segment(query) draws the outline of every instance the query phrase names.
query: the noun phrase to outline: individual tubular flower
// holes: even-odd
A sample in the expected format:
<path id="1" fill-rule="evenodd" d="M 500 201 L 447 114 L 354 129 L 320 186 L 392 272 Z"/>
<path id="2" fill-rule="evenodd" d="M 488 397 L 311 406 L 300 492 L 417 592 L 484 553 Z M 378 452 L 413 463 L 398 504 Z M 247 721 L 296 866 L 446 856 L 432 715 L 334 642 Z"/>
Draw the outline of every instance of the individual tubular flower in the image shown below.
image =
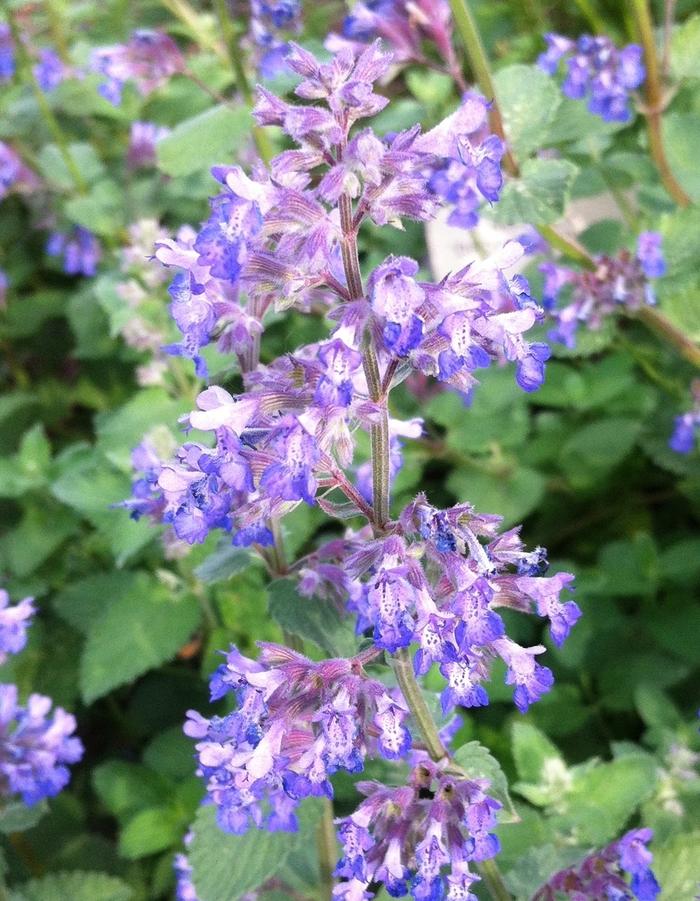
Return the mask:
<path id="1" fill-rule="evenodd" d="M 548 74 L 554 75 L 562 58 L 566 59 L 567 76 L 562 86 L 563 94 L 572 99 L 582 99 L 588 95 L 588 111 L 601 116 L 605 122 L 628 122 L 633 117 L 629 108 L 629 92 L 637 88 L 643 83 L 646 73 L 642 60 L 643 52 L 640 46 L 632 44 L 619 51 L 608 37 L 584 35 L 575 43 L 557 34 L 546 34 L 545 38 L 549 49 L 538 58 L 538 66 Z"/>
<path id="2" fill-rule="evenodd" d="M 63 62 L 58 54 L 50 48 L 42 48 L 39 52 L 39 61 L 33 68 L 34 75 L 38 84 L 43 91 L 48 92 L 54 91 L 63 81 L 71 75 L 71 69 Z"/>
<path id="3" fill-rule="evenodd" d="M 485 780 L 466 780 L 444 775 L 432 761 L 425 760 L 412 769 L 409 785 L 396 788 L 387 787 L 376 782 L 361 782 L 355 787 L 367 797 L 350 816 L 339 821 L 338 836 L 344 852 L 334 873 L 343 880 L 334 888 L 334 897 L 347 900 L 374 897 L 371 889 L 381 882 L 391 896 L 398 897 L 409 893 L 417 901 L 431 901 L 442 898 L 471 901 L 475 898 L 469 887 L 480 878 L 469 869 L 472 862 L 481 862 L 494 856 L 500 847 L 497 837 L 491 831 L 496 825 L 496 812 L 502 805 L 486 795 L 489 783 Z"/>
<path id="4" fill-rule="evenodd" d="M 10 607 L 8 593 L 0 588 L 0 664 L 5 663 L 8 654 L 16 654 L 25 647 L 27 640 L 27 630 L 31 623 L 28 619 L 36 612 L 33 603 L 33 598 L 26 598 L 16 605 Z"/>
<path id="5" fill-rule="evenodd" d="M 646 305 L 653 305 L 656 301 L 653 289 L 649 280 L 664 275 L 665 264 L 661 248 L 661 234 L 646 232 L 639 235 L 636 256 L 624 249 L 619 251 L 616 257 L 601 256 L 596 258 L 596 270 L 579 272 L 549 263 L 542 264 L 539 269 L 545 275 L 544 292 L 544 305 L 557 322 L 557 326 L 549 334 L 550 339 L 562 342 L 569 348 L 574 348 L 576 342 L 575 333 L 580 322 L 586 322 L 591 329 L 599 328 L 604 317 L 622 309 L 635 311 Z M 571 302 L 559 309 L 554 309 L 559 293 L 565 285 L 571 285 Z"/>
<path id="6" fill-rule="evenodd" d="M 217 806 L 217 821 L 226 832 L 243 833 L 253 822 L 259 829 L 265 820 L 267 830 L 295 831 L 298 827 L 294 810 L 301 799 L 309 795 L 333 797 L 329 776 L 340 769 L 358 773 L 369 750 L 392 760 L 408 753 L 412 739 L 403 723 L 409 713 L 402 702 L 365 674 L 360 658 L 332 659 L 316 664 L 297 653 L 278 645 L 262 644 L 258 662 L 244 658 L 233 645 L 224 663 L 211 678 L 212 701 L 232 691 L 236 698 L 236 711 L 223 718 L 205 719 L 192 710 L 184 732 L 198 741 L 199 773 L 206 780 L 209 796 Z M 260 803 L 265 799 L 272 808 L 266 819 Z"/>
<path id="7" fill-rule="evenodd" d="M 176 877 L 176 897 L 177 901 L 198 901 L 196 890 L 192 882 L 192 867 L 185 853 L 177 853 L 174 858 L 173 865 Z M 190 829 L 183 839 L 186 850 L 194 838 L 194 833 Z"/>
<path id="8" fill-rule="evenodd" d="M 46 252 L 51 256 L 63 256 L 63 270 L 69 275 L 83 275 L 87 277 L 94 277 L 97 272 L 97 266 L 102 256 L 102 252 L 99 242 L 94 234 L 82 226 L 76 226 L 68 235 L 61 232 L 53 232 L 49 237 L 46 247 Z"/>
<path id="9" fill-rule="evenodd" d="M 0 22 L 0 80 L 5 81 L 9 81 L 13 76 L 15 69 L 14 47 L 10 28 L 7 23 Z"/>
<path id="10" fill-rule="evenodd" d="M 4 798 L 20 792 L 25 803 L 30 806 L 47 797 L 56 795 L 69 781 L 70 773 L 66 765 L 80 761 L 84 749 L 79 739 L 73 736 L 76 724 L 74 717 L 58 706 L 50 716 L 52 702 L 50 698 L 37 694 L 30 695 L 26 706 L 18 705 L 18 689 L 14 684 L 0 685 L 0 793 Z"/>
<path id="11" fill-rule="evenodd" d="M 99 93 L 115 106 L 120 106 L 122 90 L 127 81 L 133 81 L 140 93 L 145 97 L 164 84 L 171 76 L 184 70 L 185 64 L 181 52 L 173 40 L 167 35 L 157 31 L 147 30 L 138 30 L 133 32 L 128 44 L 99 48 L 92 52 L 90 68 L 107 79 L 98 88 Z"/>
<path id="12" fill-rule="evenodd" d="M 694 379 L 691 388 L 694 399 L 693 409 L 676 418 L 673 433 L 669 441 L 669 447 L 677 453 L 686 454 L 691 452 L 695 443 L 697 430 L 700 429 L 700 380 Z"/>
<path id="13" fill-rule="evenodd" d="M 533 901 L 554 901 L 559 898 L 575 898 L 584 901 L 597 901 L 603 899 L 614 901 L 654 901 L 661 890 L 651 869 L 652 854 L 646 846 L 654 835 L 651 829 L 637 829 L 629 832 L 620 839 L 609 844 L 604 849 L 589 856 L 582 863 L 558 872 L 534 895 Z"/>

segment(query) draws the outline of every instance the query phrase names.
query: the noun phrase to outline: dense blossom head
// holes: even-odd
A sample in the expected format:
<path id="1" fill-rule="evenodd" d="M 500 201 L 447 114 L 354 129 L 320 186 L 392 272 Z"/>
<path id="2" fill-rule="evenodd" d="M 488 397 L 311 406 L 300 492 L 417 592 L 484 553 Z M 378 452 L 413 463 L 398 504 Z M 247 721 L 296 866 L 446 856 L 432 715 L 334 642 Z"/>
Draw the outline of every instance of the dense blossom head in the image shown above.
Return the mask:
<path id="1" fill-rule="evenodd" d="M 575 43 L 557 34 L 546 34 L 545 39 L 549 48 L 537 59 L 541 69 L 551 75 L 555 73 L 561 60 L 566 59 L 567 76 L 562 86 L 563 94 L 573 99 L 581 99 L 588 96 L 588 109 L 591 113 L 599 115 L 607 122 L 627 122 L 632 118 L 629 106 L 629 92 L 637 88 L 643 83 L 646 73 L 642 61 L 642 48 L 637 45 L 629 45 L 621 50 L 617 49 L 608 37 L 584 35 Z"/>
<path id="2" fill-rule="evenodd" d="M 626 833 L 622 838 L 607 845 L 604 849 L 589 856 L 581 863 L 561 871 L 551 878 L 534 896 L 533 901 L 548 901 L 557 897 L 575 898 L 581 901 L 597 901 L 603 899 L 614 901 L 654 901 L 661 890 L 651 869 L 652 855 L 646 846 L 653 836 L 652 829 L 637 829 Z"/>
<path id="3" fill-rule="evenodd" d="M 404 724 L 408 712 L 403 702 L 394 696 L 382 685 L 365 674 L 359 659 L 334 659 L 316 663 L 282 646 L 263 645 L 258 662 L 243 657 L 234 646 L 211 680 L 212 701 L 232 691 L 236 699 L 236 711 L 223 718 L 205 719 L 192 710 L 184 732 L 198 741 L 199 774 L 206 780 L 208 793 L 218 808 L 217 821 L 226 832 L 243 833 L 253 823 L 259 828 L 265 819 L 269 831 L 298 829 L 294 810 L 301 799 L 309 795 L 333 797 L 329 777 L 339 769 L 360 772 L 369 749 L 391 760 L 408 754 L 412 739 Z M 261 804 L 266 799 L 272 810 L 265 816 Z"/>
<path id="4" fill-rule="evenodd" d="M 334 873 L 343 880 L 334 888 L 334 897 L 344 899 L 371 898 L 377 883 L 383 883 L 390 896 L 399 897 L 409 893 L 417 901 L 447 898 L 475 899 L 468 888 L 480 878 L 470 869 L 470 864 L 492 858 L 500 848 L 497 837 L 490 831 L 496 826 L 496 812 L 502 805 L 487 796 L 488 782 L 484 780 L 466 780 L 444 775 L 435 764 L 425 759 L 414 768 L 408 785 L 392 789 L 375 782 L 358 783 L 357 788 L 367 797 L 352 815 L 339 821 L 338 836 L 344 851 Z"/>
<path id="5" fill-rule="evenodd" d="M 6 591 L 0 589 L 0 664 L 5 662 L 8 654 L 16 654 L 25 647 L 27 640 L 27 630 L 31 623 L 29 619 L 35 612 L 33 604 L 33 598 L 26 598 L 18 604 L 13 606 L 9 606 L 9 597 Z"/>
<path id="6" fill-rule="evenodd" d="M 604 317 L 622 308 L 634 311 L 645 305 L 655 304 L 655 296 L 649 280 L 665 273 L 665 263 L 661 248 L 661 234 L 646 232 L 639 235 L 636 256 L 625 250 L 619 251 L 616 257 L 601 256 L 596 258 L 596 270 L 579 272 L 549 263 L 541 264 L 540 269 L 545 276 L 544 291 L 546 307 L 557 321 L 557 327 L 548 335 L 553 340 L 560 341 L 570 347 L 575 346 L 575 332 L 580 322 L 586 322 L 591 329 L 599 328 Z M 567 285 L 571 285 L 571 302 L 559 309 L 555 309 L 558 293 Z"/>
<path id="7" fill-rule="evenodd" d="M 19 793 L 27 805 L 33 805 L 45 798 L 56 795 L 69 781 L 70 773 L 66 765 L 80 760 L 83 753 L 82 743 L 73 734 L 76 725 L 75 718 L 58 706 L 51 715 L 51 698 L 32 693 L 25 706 L 18 704 L 18 688 L 12 684 L 0 685 L 0 794 L 6 798 Z"/>
<path id="8" fill-rule="evenodd" d="M 77 226 L 68 234 L 57 232 L 51 232 L 46 247 L 46 252 L 51 256 L 63 257 L 63 267 L 66 274 L 73 275 L 95 276 L 97 272 L 97 266 L 102 256 L 101 248 L 98 240 L 94 234 L 82 226 Z"/>
<path id="9" fill-rule="evenodd" d="M 127 81 L 132 81 L 142 95 L 146 96 L 161 86 L 174 74 L 183 71 L 184 60 L 175 42 L 168 36 L 161 32 L 149 30 L 137 30 L 132 34 L 128 44 L 99 48 L 93 51 L 91 59 L 91 69 L 107 79 L 98 88 L 100 94 L 116 106 L 120 106 L 122 90 Z"/>

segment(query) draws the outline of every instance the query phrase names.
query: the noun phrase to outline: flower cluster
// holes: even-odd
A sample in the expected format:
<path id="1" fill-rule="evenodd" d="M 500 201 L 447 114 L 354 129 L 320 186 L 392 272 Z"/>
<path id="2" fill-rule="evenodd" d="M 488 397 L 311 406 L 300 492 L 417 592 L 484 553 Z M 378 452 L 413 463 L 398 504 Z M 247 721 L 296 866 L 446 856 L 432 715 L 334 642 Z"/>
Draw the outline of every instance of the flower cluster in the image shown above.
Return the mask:
<path id="1" fill-rule="evenodd" d="M 122 97 L 122 91 L 127 81 L 132 81 L 142 95 L 146 96 L 164 84 L 171 76 L 184 70 L 184 60 L 176 43 L 164 33 L 150 30 L 138 30 L 133 32 L 128 44 L 100 48 L 93 51 L 90 66 L 91 70 L 100 74 L 106 79 L 98 89 L 100 94 L 115 106 L 120 106 Z"/>
<path id="2" fill-rule="evenodd" d="M 14 74 L 15 70 L 14 48 L 11 30 L 8 24 L 4 22 L 0 22 L 0 80 L 5 81 L 9 81 Z"/>
<path id="3" fill-rule="evenodd" d="M 250 0 L 251 17 L 250 22 L 250 37 L 255 46 L 262 52 L 262 56 L 257 62 L 258 69 L 263 78 L 271 78 L 285 69 L 285 59 L 290 47 L 287 36 L 300 34 L 302 7 L 298 0 Z"/>
<path id="4" fill-rule="evenodd" d="M 57 53 L 52 48 L 42 48 L 39 52 L 39 61 L 33 68 L 34 75 L 41 89 L 46 92 L 50 92 L 54 90 L 65 80 L 78 74 L 75 70 L 65 64 Z"/>
<path id="5" fill-rule="evenodd" d="M 570 348 L 575 346 L 575 333 L 579 323 L 586 322 L 591 329 L 599 328 L 603 317 L 624 307 L 631 311 L 639 310 L 644 304 L 654 305 L 655 297 L 649 279 L 660 277 L 665 273 L 665 264 L 661 249 L 661 235 L 653 232 L 646 232 L 639 235 L 636 256 L 632 256 L 628 250 L 621 250 L 615 258 L 604 256 L 596 258 L 596 270 L 579 272 L 550 263 L 541 264 L 540 270 L 544 275 L 543 304 L 557 321 L 557 327 L 549 333 L 550 339 L 562 342 Z M 554 309 L 559 293 L 565 285 L 572 285 L 571 302 L 560 309 Z"/>
<path id="6" fill-rule="evenodd" d="M 156 144 L 171 132 L 166 126 L 159 126 L 152 122 L 134 121 L 131 126 L 129 144 L 127 155 L 127 165 L 132 168 L 156 166 Z"/>
<path id="7" fill-rule="evenodd" d="M 75 226 L 69 234 L 55 231 L 50 234 L 46 247 L 46 251 L 50 256 L 63 257 L 63 268 L 67 275 L 83 275 L 87 277 L 94 277 L 97 272 L 97 266 L 102 256 L 101 247 L 95 235 L 87 229 L 81 226 Z"/>
<path id="8" fill-rule="evenodd" d="M 700 426 L 700 380 L 694 379 L 691 385 L 691 389 L 694 399 L 693 407 L 687 412 L 676 418 L 673 434 L 669 442 L 671 449 L 678 453 L 687 454 L 691 452 L 695 443 L 696 433 Z"/>
<path id="9" fill-rule="evenodd" d="M 76 724 L 75 718 L 59 707 L 50 715 L 52 703 L 50 698 L 32 693 L 25 706 L 18 704 L 18 690 L 15 684 L 0 684 L 0 796 L 7 798 L 19 792 L 27 805 L 33 805 L 45 798 L 56 794 L 69 782 L 70 774 L 65 764 L 75 763 L 82 758 L 83 746 L 79 739 L 73 736 Z M 29 618 L 35 611 L 30 597 L 10 607 L 7 593 L 0 589 L 0 662 L 4 663 L 8 653 L 18 653 L 26 646 Z"/>
<path id="10" fill-rule="evenodd" d="M 408 712 L 403 701 L 395 698 L 382 684 L 364 674 L 361 658 L 333 659 L 316 663 L 282 646 L 262 644 L 258 662 L 244 658 L 233 645 L 224 663 L 211 678 L 212 701 L 232 691 L 237 699 L 237 710 L 223 718 L 206 719 L 190 710 L 184 732 L 198 740 L 199 774 L 205 778 L 209 795 L 218 808 L 217 823 L 228 832 L 243 833 L 253 822 L 259 829 L 265 820 L 261 802 L 266 799 L 271 808 L 265 824 L 269 831 L 298 829 L 294 810 L 301 799 L 309 795 L 332 797 L 333 792 L 329 777 L 339 769 L 360 772 L 369 749 L 391 760 L 405 756 L 411 748 L 411 735 L 403 724 Z"/>
<path id="11" fill-rule="evenodd" d="M 661 890 L 651 869 L 652 854 L 646 846 L 653 836 L 652 829 L 634 829 L 600 851 L 588 857 L 581 863 L 561 871 L 549 880 L 534 896 L 533 901 L 554 901 L 558 896 L 593 901 L 600 899 L 614 899 L 618 901 L 654 901 Z M 631 877 L 629 883 L 625 876 Z"/>
<path id="12" fill-rule="evenodd" d="M 572 99 L 582 99 L 588 96 L 588 111 L 601 116 L 605 122 L 628 122 L 632 118 L 629 106 L 629 92 L 639 87 L 647 76 L 642 61 L 643 50 L 639 45 L 631 44 L 619 51 L 607 36 L 582 35 L 576 42 L 562 36 L 550 33 L 544 36 L 548 46 L 547 51 L 538 57 L 538 64 L 542 70 L 551 75 L 555 74 L 562 58 L 566 58 L 567 76 L 562 85 L 563 94 Z"/>
<path id="13" fill-rule="evenodd" d="M 357 633 L 371 631 L 375 645 L 393 653 L 414 643 L 418 645 L 414 658 L 415 673 L 422 676 L 436 663 L 447 683 L 441 697 L 444 715 L 458 705 L 472 707 L 489 704 L 484 684 L 489 678 L 492 661 L 498 657 L 507 664 L 506 683 L 514 686 L 514 702 L 523 713 L 554 683 L 550 670 L 535 661 L 546 649 L 541 645 L 524 648 L 506 636 L 504 622 L 496 610 L 505 607 L 526 613 L 534 609 L 539 616 L 549 618 L 551 638 L 559 648 L 582 613 L 573 601 L 561 602 L 559 598 L 574 577 L 565 573 L 545 578 L 546 557 L 542 548 L 526 553 L 515 529 L 498 536 L 499 517 L 475 514 L 470 505 L 463 503 L 443 512 L 431 507 L 422 495 L 403 511 L 393 534 L 386 538 L 337 541 L 317 551 L 312 566 L 302 568 L 301 594 L 349 598 L 346 606 L 357 614 Z"/>
<path id="14" fill-rule="evenodd" d="M 189 862 L 187 855 L 183 853 L 177 853 L 174 858 L 173 865 L 176 877 L 176 897 L 177 901 L 198 901 L 196 890 L 191 880 L 192 871 L 192 867 Z M 194 833 L 190 830 L 184 837 L 184 844 L 187 849 L 194 838 Z"/>
<path id="15" fill-rule="evenodd" d="M 454 50 L 452 42 L 452 24 L 450 7 L 447 0 L 366 0 L 362 0 L 353 6 L 352 12 L 345 18 L 343 25 L 343 37 L 331 34 L 325 43 L 328 49 L 335 51 L 349 44 L 356 46 L 379 38 L 386 42 L 391 49 L 396 64 L 426 61 L 422 46 L 423 41 L 429 41 L 435 46 L 441 59 L 446 61 L 451 67 L 454 63 Z"/>
<path id="16" fill-rule="evenodd" d="M 361 901 L 373 897 L 371 883 L 383 883 L 391 896 L 400 897 L 409 892 L 416 901 L 431 901 L 446 897 L 451 901 L 474 901 L 470 888 L 479 878 L 468 864 L 492 858 L 500 849 L 498 838 L 491 831 L 496 825 L 496 811 L 501 805 L 486 794 L 488 781 L 457 779 L 440 771 L 436 765 L 426 759 L 414 768 L 408 785 L 396 789 L 373 782 L 359 782 L 356 787 L 367 797 L 350 816 L 340 821 L 339 838 L 343 846 L 343 855 L 334 873 L 343 879 L 334 889 L 334 897 L 351 901 Z"/>

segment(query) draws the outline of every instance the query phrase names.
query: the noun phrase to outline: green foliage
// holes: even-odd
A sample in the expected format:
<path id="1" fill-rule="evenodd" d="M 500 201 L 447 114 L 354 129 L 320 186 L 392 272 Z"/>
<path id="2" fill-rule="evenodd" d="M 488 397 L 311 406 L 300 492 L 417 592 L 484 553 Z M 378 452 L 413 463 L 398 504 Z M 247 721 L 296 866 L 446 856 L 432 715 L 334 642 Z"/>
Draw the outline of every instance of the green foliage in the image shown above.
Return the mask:
<path id="1" fill-rule="evenodd" d="M 282 579 L 271 582 L 267 589 L 268 599 L 268 609 L 271 617 L 282 629 L 313 642 L 331 655 L 339 657 L 350 656 L 356 651 L 356 642 L 352 626 L 347 619 L 343 619 L 337 608 L 331 601 L 318 598 L 307 598 L 299 594 L 295 583 L 289 579 Z"/>
<path id="2" fill-rule="evenodd" d="M 160 141 L 158 145 L 158 165 L 163 172 L 171 176 L 185 176 L 202 169 L 206 170 L 223 159 L 228 159 L 240 147 L 245 136 L 250 131 L 251 119 L 248 110 L 242 107 L 234 110 L 223 106 L 217 106 L 179 123 L 169 136 Z"/>
<path id="3" fill-rule="evenodd" d="M 498 203 L 490 214 L 500 225 L 512 225 L 530 223 L 537 225 L 547 225 L 557 221 L 563 215 L 577 170 L 577 166 L 569 160 L 559 159 L 536 159 L 527 160 L 523 165 L 520 178 L 505 185 Z"/>

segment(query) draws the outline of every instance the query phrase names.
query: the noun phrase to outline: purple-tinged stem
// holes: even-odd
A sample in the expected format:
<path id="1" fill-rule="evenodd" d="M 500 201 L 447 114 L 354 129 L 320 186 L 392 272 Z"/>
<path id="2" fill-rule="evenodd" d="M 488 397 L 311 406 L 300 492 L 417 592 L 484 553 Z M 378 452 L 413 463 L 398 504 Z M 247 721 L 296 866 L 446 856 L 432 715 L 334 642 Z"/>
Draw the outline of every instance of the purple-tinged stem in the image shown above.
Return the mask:
<path id="1" fill-rule="evenodd" d="M 661 76 L 662 84 L 667 85 L 670 67 L 671 43 L 671 39 L 675 13 L 676 0 L 666 0 L 665 5 L 664 25 L 663 48 L 663 54 L 661 64 Z"/>
<path id="2" fill-rule="evenodd" d="M 664 87 L 661 80 L 652 20 L 647 0 L 629 0 L 640 42 L 644 52 L 644 64 L 646 69 L 645 90 L 645 104 L 642 110 L 646 118 L 651 152 L 663 184 L 670 195 L 680 206 L 689 206 L 691 199 L 677 181 L 670 168 L 664 149 L 661 127 L 661 114 L 665 104 Z"/>

